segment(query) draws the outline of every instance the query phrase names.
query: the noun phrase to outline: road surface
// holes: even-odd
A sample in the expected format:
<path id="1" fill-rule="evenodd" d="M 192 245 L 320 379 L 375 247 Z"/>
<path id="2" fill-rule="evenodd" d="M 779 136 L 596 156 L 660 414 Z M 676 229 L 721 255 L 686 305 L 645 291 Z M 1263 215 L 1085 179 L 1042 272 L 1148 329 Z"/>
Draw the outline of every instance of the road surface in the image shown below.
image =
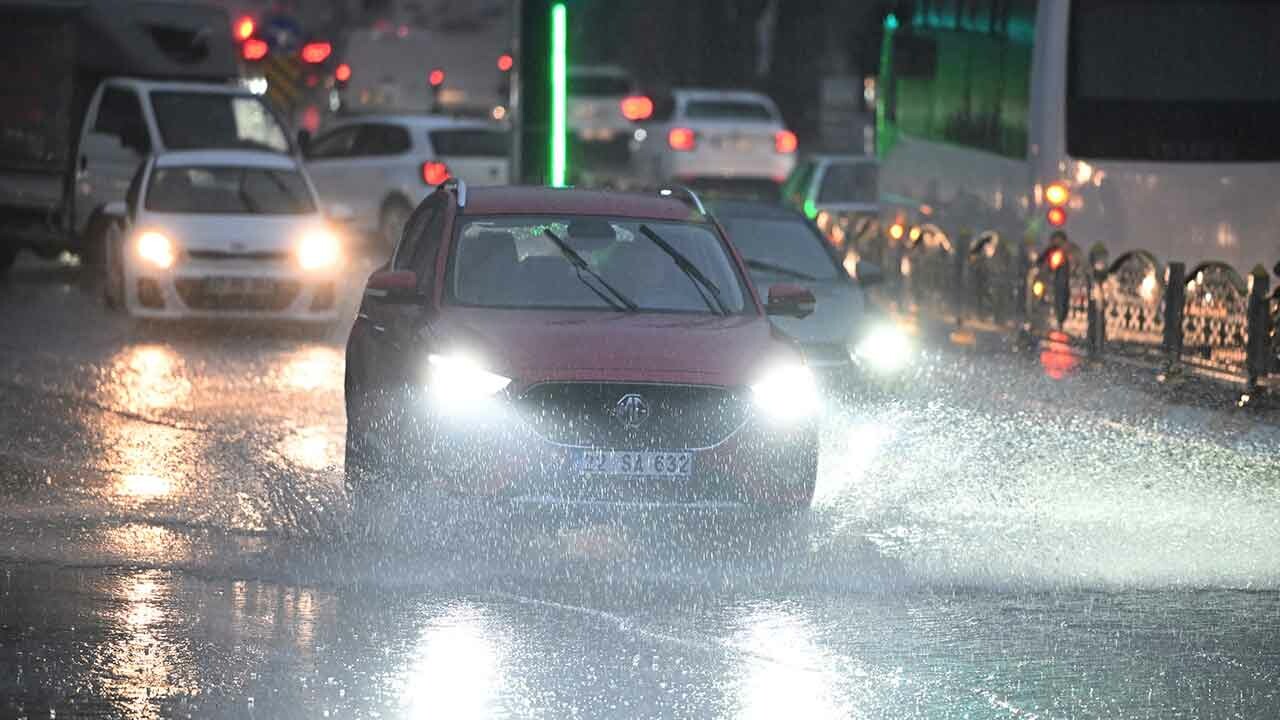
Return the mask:
<path id="1" fill-rule="evenodd" d="M 0 290 L 0 717 L 414 718 L 418 717 L 1263 718 L 1280 716 L 1280 436 L 1268 417 L 1172 403 L 1102 370 L 1079 373 L 1047 360 L 932 348 L 921 360 L 916 385 L 898 398 L 832 403 L 826 414 L 817 502 L 810 516 L 790 523 L 668 512 L 495 511 L 469 504 L 411 507 L 370 535 L 352 529 L 341 488 L 343 339 L 349 322 L 326 333 L 274 329 L 137 325 L 101 309 L 94 286 L 69 268 L 25 262 Z"/>

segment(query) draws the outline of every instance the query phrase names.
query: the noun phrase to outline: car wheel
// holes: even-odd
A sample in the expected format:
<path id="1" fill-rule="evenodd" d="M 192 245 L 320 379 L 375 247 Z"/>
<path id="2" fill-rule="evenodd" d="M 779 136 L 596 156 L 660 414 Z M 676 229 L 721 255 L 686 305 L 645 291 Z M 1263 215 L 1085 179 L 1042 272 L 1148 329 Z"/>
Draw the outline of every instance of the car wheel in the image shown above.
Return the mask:
<path id="1" fill-rule="evenodd" d="M 412 210 L 404 200 L 399 198 L 395 198 L 386 202 L 381 212 L 379 226 L 379 235 L 385 252 L 389 255 L 394 251 L 402 236 L 404 229 Z"/>
<path id="2" fill-rule="evenodd" d="M 119 225 L 114 224 L 105 232 L 104 247 L 103 278 L 103 296 L 104 304 L 110 309 L 123 309 L 125 304 L 124 269 L 122 242 L 122 233 Z"/>

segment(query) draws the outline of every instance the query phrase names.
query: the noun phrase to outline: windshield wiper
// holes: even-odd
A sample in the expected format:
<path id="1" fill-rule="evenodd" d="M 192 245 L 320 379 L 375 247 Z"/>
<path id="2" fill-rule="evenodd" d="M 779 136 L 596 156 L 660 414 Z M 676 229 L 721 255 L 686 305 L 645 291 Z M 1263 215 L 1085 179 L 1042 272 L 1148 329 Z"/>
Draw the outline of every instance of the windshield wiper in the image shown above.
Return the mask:
<path id="1" fill-rule="evenodd" d="M 699 294 L 712 312 L 721 315 L 728 315 L 729 311 L 721 296 L 720 289 L 699 270 L 692 262 L 646 225 L 640 225 L 638 229 L 646 237 L 666 253 L 693 283 Z"/>
<path id="2" fill-rule="evenodd" d="M 805 281 L 816 281 L 815 277 L 806 273 L 788 268 L 780 265 L 764 261 L 747 258 L 744 261 L 747 267 L 751 269 L 785 275 L 797 279 Z"/>
<path id="3" fill-rule="evenodd" d="M 585 260 L 550 229 L 544 229 L 544 233 L 557 247 L 562 254 L 574 267 L 578 277 L 591 291 L 616 310 L 634 312 L 638 311 L 638 305 L 611 285 L 595 272 Z M 583 277 L 584 272 L 589 275 L 614 296 L 616 301 L 610 298 L 594 286 Z"/>

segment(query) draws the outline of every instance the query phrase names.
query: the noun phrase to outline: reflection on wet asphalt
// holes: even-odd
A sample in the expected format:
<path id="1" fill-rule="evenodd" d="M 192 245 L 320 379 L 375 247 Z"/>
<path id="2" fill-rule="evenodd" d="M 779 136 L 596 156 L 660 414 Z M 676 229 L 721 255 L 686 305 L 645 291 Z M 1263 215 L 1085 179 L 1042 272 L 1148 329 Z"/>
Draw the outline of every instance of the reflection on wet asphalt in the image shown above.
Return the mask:
<path id="1" fill-rule="evenodd" d="M 100 309 L 91 286 L 70 272 L 26 266 L 0 288 L 0 716 L 27 717 L 840 717 L 1275 717 L 1280 709 L 1280 432 L 1270 418 L 1169 404 L 1129 383 L 1100 384 L 1105 370 L 1053 379 L 1037 360 L 930 351 L 910 387 L 897 395 L 830 404 L 816 509 L 791 521 L 691 513 L 552 511 L 422 497 L 367 536 L 349 526 L 341 484 L 343 325 L 329 330 L 153 326 L 131 323 Z"/>

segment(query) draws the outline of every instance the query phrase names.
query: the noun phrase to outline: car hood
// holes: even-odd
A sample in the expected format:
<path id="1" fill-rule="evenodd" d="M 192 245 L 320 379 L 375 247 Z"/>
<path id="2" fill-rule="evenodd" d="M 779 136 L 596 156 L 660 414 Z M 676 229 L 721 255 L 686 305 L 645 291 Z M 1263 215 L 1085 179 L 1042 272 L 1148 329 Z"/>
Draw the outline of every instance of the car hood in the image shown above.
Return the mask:
<path id="1" fill-rule="evenodd" d="M 309 213 L 301 215 L 215 215 L 193 214 L 149 214 L 139 217 L 138 227 L 163 231 L 187 251 L 248 252 L 281 251 L 291 248 L 304 231 L 324 224 L 320 214 Z"/>
<path id="2" fill-rule="evenodd" d="M 776 334 L 764 317 L 744 315 L 726 317 L 580 311 L 513 310 L 448 307 L 432 325 L 435 347 L 457 347 L 459 351 L 478 354 L 496 371 L 511 375 L 519 386 L 552 380 L 666 382 L 736 386 L 751 384 L 768 365 L 800 358 L 792 344 Z"/>

